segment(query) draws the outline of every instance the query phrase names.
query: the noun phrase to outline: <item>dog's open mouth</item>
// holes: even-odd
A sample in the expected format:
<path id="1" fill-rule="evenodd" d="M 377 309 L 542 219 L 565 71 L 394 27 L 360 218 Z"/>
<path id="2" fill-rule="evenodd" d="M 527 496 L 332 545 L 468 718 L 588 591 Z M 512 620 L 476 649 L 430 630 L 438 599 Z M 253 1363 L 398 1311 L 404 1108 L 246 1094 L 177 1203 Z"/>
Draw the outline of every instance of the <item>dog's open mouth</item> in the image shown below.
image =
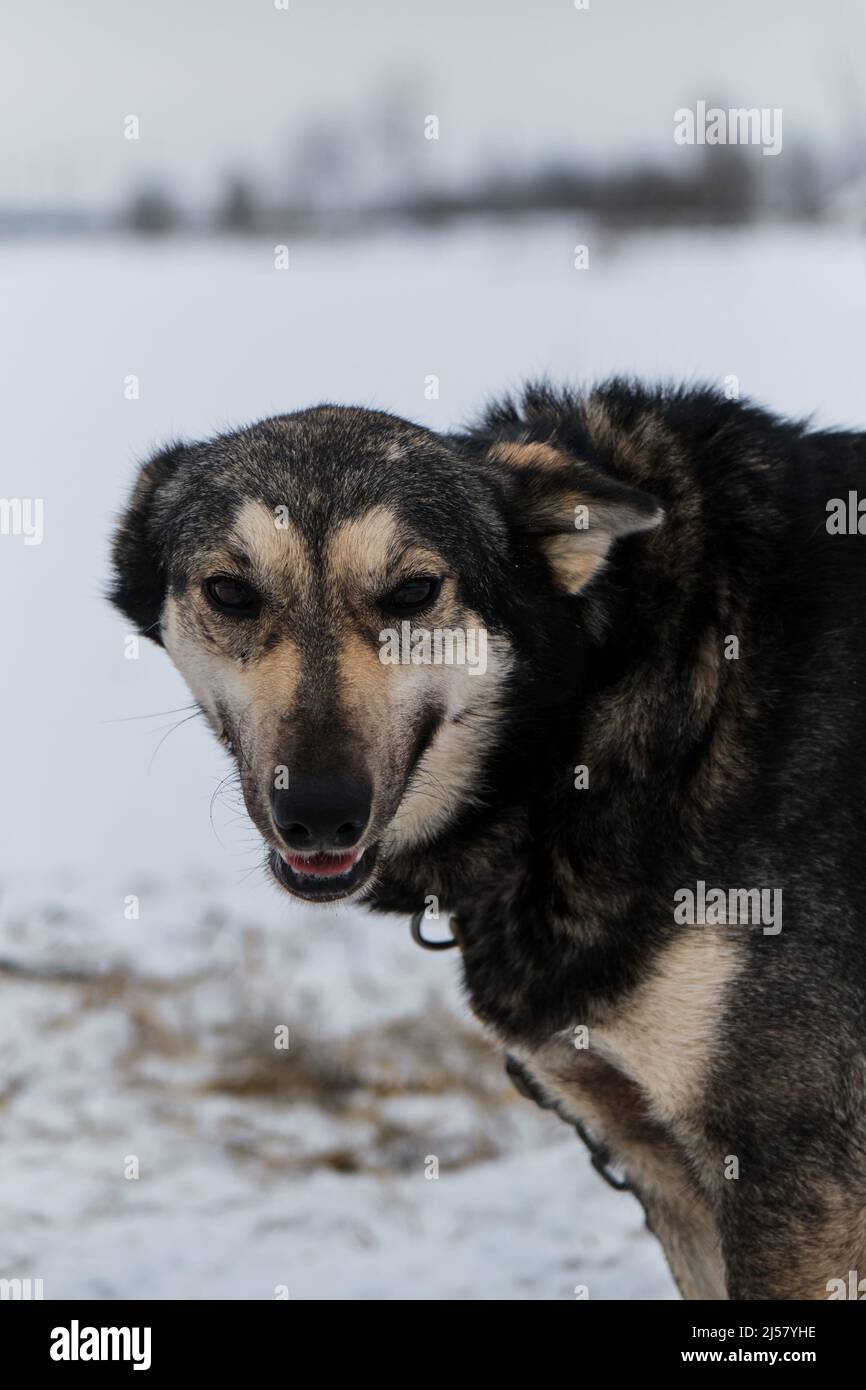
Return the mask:
<path id="1" fill-rule="evenodd" d="M 373 845 L 363 850 L 355 849 L 343 852 L 322 852 L 308 854 L 271 850 L 270 868 L 278 883 L 296 896 L 311 901 L 336 901 L 355 893 L 369 878 L 375 862 L 377 846 Z"/>

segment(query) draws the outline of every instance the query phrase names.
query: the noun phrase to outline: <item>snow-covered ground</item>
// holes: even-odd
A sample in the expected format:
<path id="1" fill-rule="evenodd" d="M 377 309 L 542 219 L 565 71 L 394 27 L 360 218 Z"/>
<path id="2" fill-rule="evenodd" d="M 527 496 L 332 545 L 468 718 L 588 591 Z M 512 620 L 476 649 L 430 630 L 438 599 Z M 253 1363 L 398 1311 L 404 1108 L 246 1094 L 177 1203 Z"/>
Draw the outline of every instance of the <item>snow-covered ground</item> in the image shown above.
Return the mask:
<path id="1" fill-rule="evenodd" d="M 125 656 L 126 625 L 103 604 L 107 534 L 141 455 L 160 439 L 203 433 L 326 398 L 381 406 L 445 428 L 529 374 L 588 381 L 614 371 L 739 382 L 741 391 L 782 410 L 844 425 L 866 423 L 863 346 L 866 244 L 831 230 L 609 237 L 563 220 L 529 228 L 291 246 L 289 271 L 276 271 L 270 245 L 5 244 L 0 262 L 0 369 L 5 388 L 2 496 L 44 499 L 43 544 L 0 535 L 3 750 L 0 907 L 0 1277 L 43 1278 L 46 1296 L 271 1298 L 280 1286 L 293 1298 L 564 1299 L 584 1284 L 593 1298 L 670 1298 L 673 1285 L 631 1199 L 606 1188 L 568 1128 L 517 1097 L 460 997 L 454 960 L 418 951 L 401 922 L 294 907 L 264 880 L 256 839 L 227 792 L 209 801 L 228 766 L 195 718 L 161 741 L 190 699 L 160 651 Z M 575 244 L 590 245 L 590 270 L 573 269 Z M 289 1028 L 289 1049 L 273 1046 L 278 1028 Z M 429 376 L 439 377 L 439 399 L 424 395 Z M 125 398 L 128 377 L 138 377 L 139 399 Z"/>
<path id="2" fill-rule="evenodd" d="M 327 920 L 287 909 L 282 900 L 251 903 L 243 890 L 175 876 L 144 889 L 137 923 L 95 914 L 93 885 L 44 882 L 6 900 L 0 1029 L 2 1069 L 0 1229 L 3 1274 L 43 1279 L 46 1297 L 272 1298 L 280 1286 L 294 1299 L 565 1299 L 584 1284 L 592 1297 L 666 1296 L 669 1280 L 631 1200 L 604 1187 L 571 1130 L 515 1095 L 492 1051 L 460 1002 L 453 961 L 420 952 L 400 927 L 366 919 Z M 274 1047 L 280 1029 L 288 1029 L 288 1049 Z"/>

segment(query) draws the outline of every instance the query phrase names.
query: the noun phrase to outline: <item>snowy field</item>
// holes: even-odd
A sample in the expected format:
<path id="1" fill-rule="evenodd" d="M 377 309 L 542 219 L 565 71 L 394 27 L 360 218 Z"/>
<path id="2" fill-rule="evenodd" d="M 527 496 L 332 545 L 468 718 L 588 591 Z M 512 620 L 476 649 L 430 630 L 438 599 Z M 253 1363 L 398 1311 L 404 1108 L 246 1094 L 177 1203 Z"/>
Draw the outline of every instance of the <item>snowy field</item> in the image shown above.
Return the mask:
<path id="1" fill-rule="evenodd" d="M 293 246 L 285 273 L 266 244 L 4 244 L 0 261 L 4 422 L 3 496 L 44 499 L 44 543 L 0 536 L 3 746 L 0 944 L 0 1277 L 42 1278 L 46 1297 L 271 1299 L 281 1287 L 294 1299 L 572 1299 L 579 1284 L 595 1299 L 672 1298 L 675 1290 L 634 1202 L 602 1184 L 570 1129 L 517 1097 L 460 997 L 456 962 L 414 948 L 403 923 L 292 905 L 266 882 L 255 837 L 229 792 L 210 800 L 229 766 L 195 718 L 168 733 L 190 697 L 157 648 L 125 659 L 126 624 L 103 604 L 107 532 L 134 473 L 134 459 L 171 436 L 193 436 L 325 399 L 381 406 L 443 428 L 465 419 L 487 398 L 536 373 L 585 382 L 615 371 L 719 381 L 735 374 L 743 394 L 828 424 L 866 425 L 863 347 L 866 245 L 833 230 L 611 237 L 562 221 L 529 228 Z M 573 269 L 573 247 L 590 245 L 590 270 Z M 440 377 L 439 400 L 424 397 L 429 375 Z M 124 381 L 136 375 L 141 397 L 125 399 Z M 273 1047 L 278 1027 L 289 1028 L 288 1050 Z M 430 1156 L 438 1158 L 439 1180 L 424 1177 Z"/>

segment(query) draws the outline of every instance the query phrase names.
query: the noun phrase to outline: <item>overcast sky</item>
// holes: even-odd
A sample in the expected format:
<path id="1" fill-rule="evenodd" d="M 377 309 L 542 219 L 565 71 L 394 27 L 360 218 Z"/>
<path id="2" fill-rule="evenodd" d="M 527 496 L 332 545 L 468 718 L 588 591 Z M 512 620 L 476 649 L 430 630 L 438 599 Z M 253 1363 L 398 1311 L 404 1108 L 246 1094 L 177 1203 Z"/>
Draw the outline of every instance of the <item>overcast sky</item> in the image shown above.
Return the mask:
<path id="1" fill-rule="evenodd" d="M 159 173 L 185 198 L 208 199 L 227 169 L 242 169 L 274 185 L 294 140 L 313 118 L 332 117 L 352 125 L 371 167 L 387 159 L 379 134 L 382 103 L 399 86 L 423 173 L 456 178 L 484 162 L 533 161 L 558 156 L 591 160 L 628 157 L 673 158 L 673 110 L 701 98 L 739 105 L 783 108 L 787 148 L 804 135 L 839 145 L 847 136 L 863 141 L 866 6 L 851 0 L 589 0 L 589 11 L 576 10 L 573 0 L 288 0 L 288 12 L 268 0 L 52 0 L 14 6 L 5 0 L 0 91 L 0 195 L 7 202 L 69 200 L 115 204 L 147 177 Z M 133 113 L 142 122 L 139 142 L 123 139 L 123 119 Z M 423 119 L 429 113 L 440 119 L 440 141 L 423 139 Z"/>

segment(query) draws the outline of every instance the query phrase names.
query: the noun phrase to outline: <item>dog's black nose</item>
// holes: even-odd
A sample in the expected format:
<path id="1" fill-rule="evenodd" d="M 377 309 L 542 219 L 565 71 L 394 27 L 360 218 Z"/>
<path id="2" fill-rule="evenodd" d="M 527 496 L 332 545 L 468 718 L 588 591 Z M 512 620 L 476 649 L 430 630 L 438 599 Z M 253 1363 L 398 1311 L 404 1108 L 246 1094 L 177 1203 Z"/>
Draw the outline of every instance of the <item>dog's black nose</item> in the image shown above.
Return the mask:
<path id="1" fill-rule="evenodd" d="M 368 822 L 371 806 L 371 789 L 365 782 L 335 774 L 324 774 L 295 781 L 288 789 L 274 789 L 271 799 L 273 820 L 282 838 L 289 848 L 302 852 L 311 851 L 349 849 L 358 842 Z"/>

